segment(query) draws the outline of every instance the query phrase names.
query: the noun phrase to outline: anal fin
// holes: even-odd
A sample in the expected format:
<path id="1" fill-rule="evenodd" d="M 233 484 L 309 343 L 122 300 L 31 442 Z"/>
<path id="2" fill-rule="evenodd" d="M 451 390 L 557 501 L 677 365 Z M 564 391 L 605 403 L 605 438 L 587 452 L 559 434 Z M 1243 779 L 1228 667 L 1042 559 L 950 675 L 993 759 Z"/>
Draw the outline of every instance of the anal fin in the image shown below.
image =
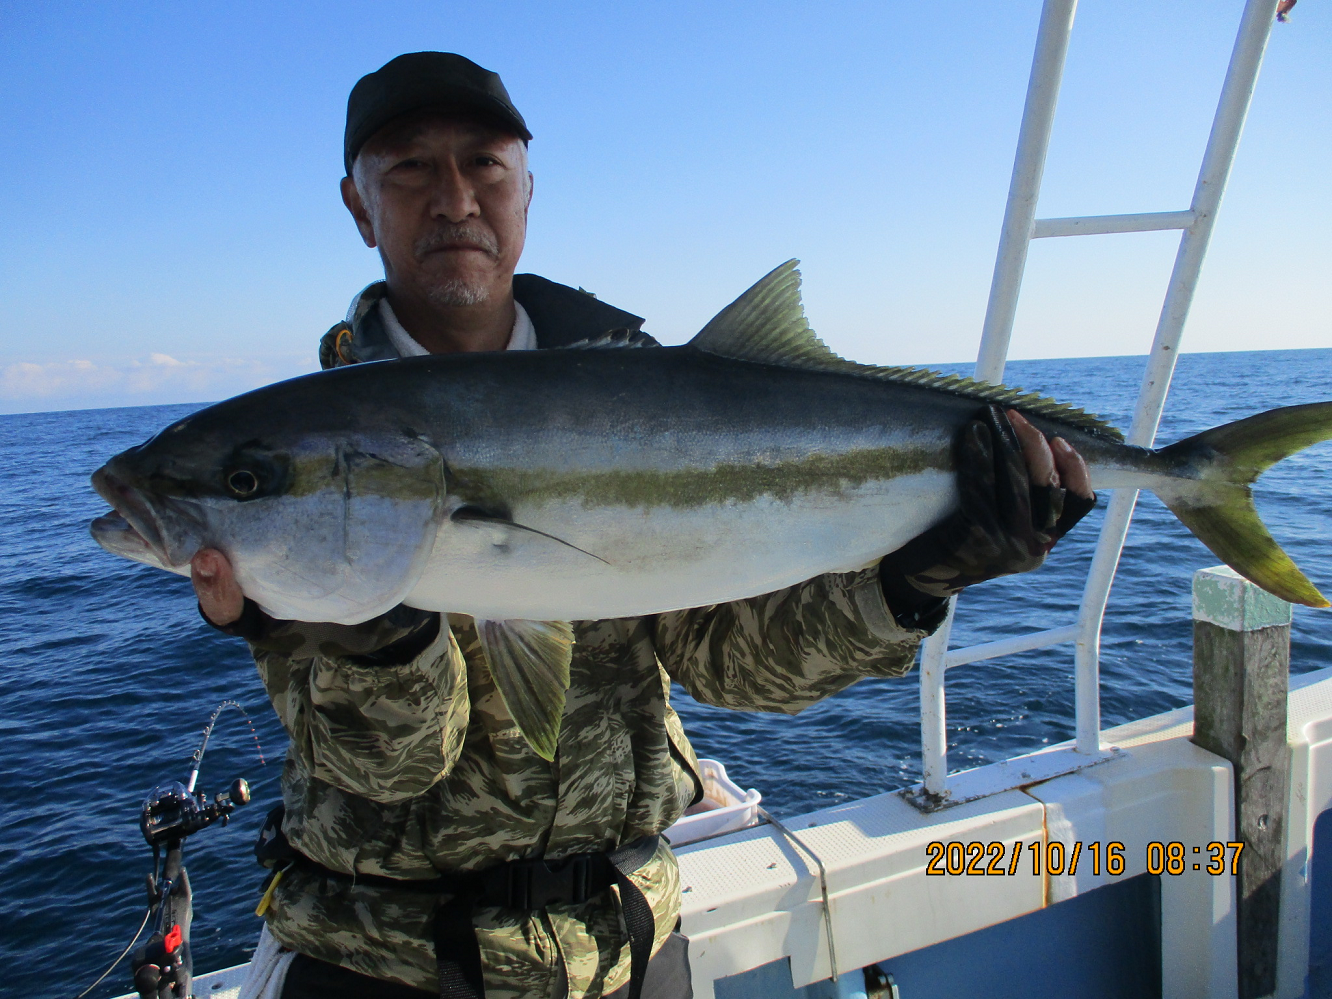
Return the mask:
<path id="1" fill-rule="evenodd" d="M 492 677 L 505 705 L 533 751 L 546 760 L 553 760 L 556 751 L 570 675 L 574 631 L 569 623 L 520 620 L 476 620 L 475 625 Z"/>

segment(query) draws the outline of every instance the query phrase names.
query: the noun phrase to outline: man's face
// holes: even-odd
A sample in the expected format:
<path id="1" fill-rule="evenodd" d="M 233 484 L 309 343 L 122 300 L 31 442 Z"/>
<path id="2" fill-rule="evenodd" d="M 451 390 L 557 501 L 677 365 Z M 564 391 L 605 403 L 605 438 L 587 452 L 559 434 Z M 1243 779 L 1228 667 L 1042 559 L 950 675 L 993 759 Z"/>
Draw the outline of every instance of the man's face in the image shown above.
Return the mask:
<path id="1" fill-rule="evenodd" d="M 364 145 L 353 166 L 353 177 L 342 180 L 342 196 L 367 245 L 379 249 L 390 288 L 440 307 L 474 305 L 510 294 L 512 277 L 523 248 L 532 184 L 522 140 L 476 121 L 430 115 L 388 125 Z"/>

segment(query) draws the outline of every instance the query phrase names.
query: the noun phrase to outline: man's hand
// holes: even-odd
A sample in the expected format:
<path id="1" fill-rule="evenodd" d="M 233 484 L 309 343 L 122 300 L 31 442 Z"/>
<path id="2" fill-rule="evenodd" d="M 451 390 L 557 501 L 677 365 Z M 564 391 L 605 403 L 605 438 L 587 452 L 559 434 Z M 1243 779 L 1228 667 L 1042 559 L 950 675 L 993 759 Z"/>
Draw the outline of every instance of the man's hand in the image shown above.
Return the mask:
<path id="1" fill-rule="evenodd" d="M 1049 441 L 1016 410 L 1007 410 L 1006 416 L 1020 443 L 1034 499 L 1039 486 L 1063 491 L 1062 508 L 1069 507 L 1066 493 L 1073 493 L 1076 497 L 1094 504 L 1095 495 L 1091 488 L 1089 471 L 1081 455 L 1062 437 L 1055 437 Z M 1050 547 L 1084 515 L 1084 510 L 1070 523 L 1064 525 L 1050 543 Z"/>
<path id="2" fill-rule="evenodd" d="M 424 652 L 440 633 L 441 615 L 401 605 L 358 625 L 273 620 L 252 601 L 247 600 L 235 580 L 230 562 L 221 551 L 203 548 L 191 559 L 191 578 L 202 615 L 217 628 L 267 651 L 277 651 L 294 658 L 306 658 L 316 655 L 349 656 L 365 666 L 402 666 Z"/>
<path id="3" fill-rule="evenodd" d="M 225 627 L 234 623 L 241 617 L 244 607 L 244 596 L 234 577 L 229 561 L 223 553 L 215 549 L 200 549 L 191 560 L 191 578 L 201 611 L 208 621 L 219 627 Z"/>
<path id="4" fill-rule="evenodd" d="M 886 598 L 900 623 L 927 628 L 943 620 L 940 601 L 977 582 L 1038 568 L 1057 541 L 1094 507 L 1095 499 L 1085 461 L 1068 442 L 1057 436 L 1050 441 L 1015 410 L 1004 411 L 992 404 L 964 427 L 954 446 L 961 509 L 884 559 L 880 571 Z"/>

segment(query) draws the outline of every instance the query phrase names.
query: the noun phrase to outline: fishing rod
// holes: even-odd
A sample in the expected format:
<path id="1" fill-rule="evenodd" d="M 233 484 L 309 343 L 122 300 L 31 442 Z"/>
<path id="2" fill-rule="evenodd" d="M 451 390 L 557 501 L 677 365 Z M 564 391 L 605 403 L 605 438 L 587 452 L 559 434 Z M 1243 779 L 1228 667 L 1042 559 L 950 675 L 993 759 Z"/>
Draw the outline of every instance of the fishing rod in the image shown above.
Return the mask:
<path id="1" fill-rule="evenodd" d="M 251 719 L 239 703 L 231 699 L 227 699 L 218 704 L 204 728 L 202 740 L 200 745 L 191 758 L 191 768 L 186 785 L 187 790 L 193 793 L 204 755 L 213 729 L 222 711 L 228 707 L 234 707 L 244 716 L 254 738 L 258 755 L 261 765 L 265 765 L 261 747 Z"/>
<path id="2" fill-rule="evenodd" d="M 228 699 L 217 705 L 204 728 L 202 742 L 191 757 L 186 782 L 172 781 L 152 787 L 141 806 L 139 826 L 153 854 L 153 870 L 147 877 L 148 908 L 131 943 L 93 984 L 79 994 L 79 999 L 91 992 L 132 949 L 155 912 L 154 930 L 145 943 L 132 951 L 131 964 L 134 986 L 141 999 L 192 999 L 193 989 L 190 931 L 192 920 L 192 890 L 183 859 L 185 838 L 214 824 L 226 825 L 235 809 L 251 801 L 250 784 L 243 778 L 235 778 L 226 790 L 215 795 L 211 801 L 206 794 L 195 790 L 204 755 L 217 720 L 224 709 L 234 707 L 244 716 L 254 738 L 261 766 L 266 765 L 253 723 L 239 702 Z"/>

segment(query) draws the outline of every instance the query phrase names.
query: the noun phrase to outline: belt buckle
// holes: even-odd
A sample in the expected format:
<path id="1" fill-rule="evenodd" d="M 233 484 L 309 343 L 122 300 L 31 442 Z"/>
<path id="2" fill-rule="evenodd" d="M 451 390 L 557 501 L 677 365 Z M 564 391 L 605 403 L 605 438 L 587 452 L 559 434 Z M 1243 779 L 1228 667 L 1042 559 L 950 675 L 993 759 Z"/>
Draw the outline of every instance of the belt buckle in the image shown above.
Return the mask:
<path id="1" fill-rule="evenodd" d="M 591 882 L 591 877 L 593 866 L 591 857 L 585 854 L 576 856 L 570 859 L 565 868 L 568 881 L 568 903 L 573 904 L 580 904 L 587 901 L 593 894 Z"/>
<path id="2" fill-rule="evenodd" d="M 591 878 L 592 866 L 587 855 L 577 855 L 560 861 L 550 862 L 539 860 L 509 867 L 508 891 L 510 907 L 523 910 L 543 909 L 553 904 L 580 904 L 591 898 Z"/>

